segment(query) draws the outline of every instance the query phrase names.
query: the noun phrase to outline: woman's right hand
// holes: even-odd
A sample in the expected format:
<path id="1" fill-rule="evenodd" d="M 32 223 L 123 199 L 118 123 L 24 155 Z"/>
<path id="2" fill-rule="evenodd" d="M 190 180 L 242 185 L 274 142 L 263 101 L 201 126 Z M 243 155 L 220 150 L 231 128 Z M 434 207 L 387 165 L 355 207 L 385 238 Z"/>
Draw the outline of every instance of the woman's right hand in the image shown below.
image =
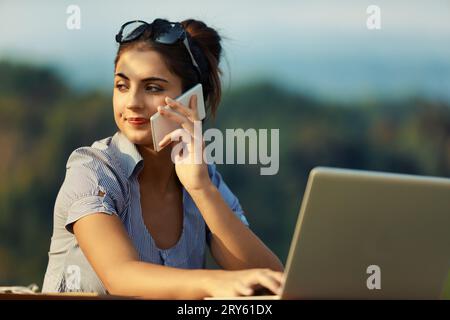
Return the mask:
<path id="1" fill-rule="evenodd" d="M 255 295 L 255 291 L 262 289 L 267 289 L 275 295 L 281 294 L 281 287 L 284 280 L 283 273 L 267 269 L 245 269 L 247 270 L 231 271 L 219 270 L 215 272 L 206 284 L 206 291 L 209 297 L 224 297 L 247 296 Z"/>

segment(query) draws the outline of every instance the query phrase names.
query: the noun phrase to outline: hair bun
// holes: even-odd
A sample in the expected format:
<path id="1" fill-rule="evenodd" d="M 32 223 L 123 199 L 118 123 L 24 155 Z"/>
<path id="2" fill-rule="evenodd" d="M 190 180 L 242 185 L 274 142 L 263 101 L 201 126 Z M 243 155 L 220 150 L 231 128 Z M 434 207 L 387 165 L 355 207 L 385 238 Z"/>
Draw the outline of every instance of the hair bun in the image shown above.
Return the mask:
<path id="1" fill-rule="evenodd" d="M 193 19 L 188 19 L 181 22 L 187 32 L 192 40 L 201 48 L 209 60 L 211 54 L 216 62 L 216 66 L 219 64 L 222 51 L 221 40 L 220 36 L 215 29 L 207 26 L 204 22 Z"/>

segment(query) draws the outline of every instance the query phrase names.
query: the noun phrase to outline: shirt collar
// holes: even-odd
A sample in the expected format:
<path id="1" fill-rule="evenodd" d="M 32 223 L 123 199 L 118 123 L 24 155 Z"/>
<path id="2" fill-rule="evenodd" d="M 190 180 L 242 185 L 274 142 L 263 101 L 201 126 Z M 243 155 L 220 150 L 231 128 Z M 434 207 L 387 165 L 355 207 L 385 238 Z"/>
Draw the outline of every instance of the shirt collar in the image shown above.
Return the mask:
<path id="1" fill-rule="evenodd" d="M 123 169 L 128 178 L 130 178 L 137 165 L 141 162 L 143 162 L 143 159 L 137 148 L 135 144 L 130 141 L 122 132 L 119 131 L 113 136 L 112 141 L 116 148 L 116 155 L 120 165 Z"/>

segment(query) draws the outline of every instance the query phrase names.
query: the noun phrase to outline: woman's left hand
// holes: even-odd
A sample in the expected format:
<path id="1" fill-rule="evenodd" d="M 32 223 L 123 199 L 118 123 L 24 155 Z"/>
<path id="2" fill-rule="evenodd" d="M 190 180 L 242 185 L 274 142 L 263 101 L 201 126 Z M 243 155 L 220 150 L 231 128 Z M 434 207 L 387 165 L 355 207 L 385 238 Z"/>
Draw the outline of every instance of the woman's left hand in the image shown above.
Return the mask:
<path id="1" fill-rule="evenodd" d="M 158 112 L 166 118 L 179 124 L 182 128 L 177 129 L 166 135 L 160 142 L 160 148 L 177 141 L 181 138 L 181 141 L 175 144 L 172 149 L 171 154 L 172 161 L 175 163 L 175 168 L 177 176 L 187 191 L 201 189 L 207 186 L 211 181 L 209 177 L 207 166 L 203 158 L 203 152 L 205 145 L 203 138 L 201 126 L 201 122 L 198 117 L 197 106 L 197 96 L 193 95 L 190 100 L 189 109 L 179 102 L 168 97 L 164 100 L 171 109 L 165 109 L 158 106 Z M 195 123 L 197 127 L 195 130 Z"/>

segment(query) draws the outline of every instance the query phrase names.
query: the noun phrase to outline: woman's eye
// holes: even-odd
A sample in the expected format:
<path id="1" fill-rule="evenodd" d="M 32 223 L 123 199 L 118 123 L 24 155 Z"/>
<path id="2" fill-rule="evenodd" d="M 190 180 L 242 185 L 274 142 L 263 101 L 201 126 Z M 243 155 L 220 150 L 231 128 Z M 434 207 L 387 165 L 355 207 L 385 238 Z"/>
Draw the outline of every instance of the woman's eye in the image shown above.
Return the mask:
<path id="1" fill-rule="evenodd" d="M 146 91 L 151 92 L 158 92 L 162 91 L 162 89 L 156 86 L 147 86 L 145 89 Z"/>
<path id="2" fill-rule="evenodd" d="M 126 90 L 126 86 L 123 84 L 116 84 L 116 88 L 120 91 L 122 91 Z"/>

